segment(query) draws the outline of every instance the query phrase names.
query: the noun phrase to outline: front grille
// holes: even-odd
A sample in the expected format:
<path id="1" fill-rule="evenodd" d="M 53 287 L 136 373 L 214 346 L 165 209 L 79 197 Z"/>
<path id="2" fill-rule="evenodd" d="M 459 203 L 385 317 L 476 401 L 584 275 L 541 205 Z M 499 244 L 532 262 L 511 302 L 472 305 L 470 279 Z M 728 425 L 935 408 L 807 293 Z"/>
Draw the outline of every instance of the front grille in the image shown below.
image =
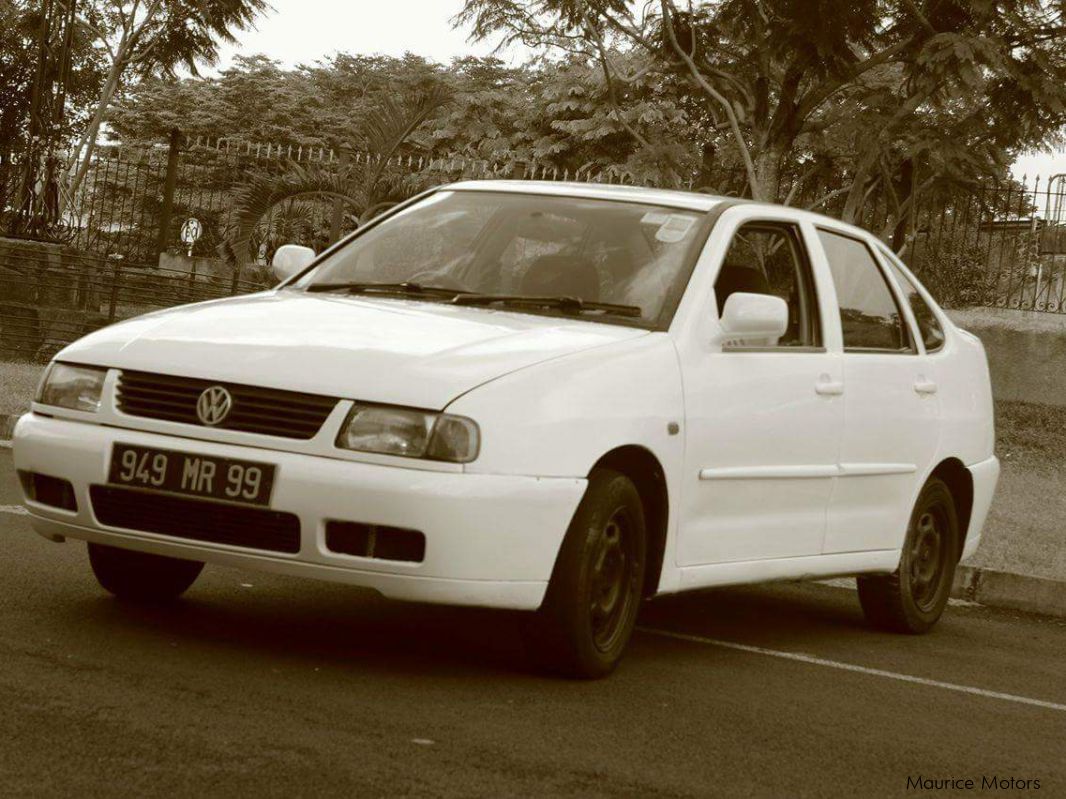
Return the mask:
<path id="1" fill-rule="evenodd" d="M 283 553 L 298 553 L 300 546 L 300 523 L 298 517 L 289 513 L 260 508 L 253 508 L 197 499 L 191 499 L 103 485 L 92 485 L 89 491 L 95 517 L 106 526 L 168 535 L 197 541 L 217 543 Z"/>
<path id="2" fill-rule="evenodd" d="M 212 386 L 220 385 L 226 388 L 233 400 L 231 409 L 225 419 L 214 427 L 238 431 L 296 439 L 309 439 L 314 437 L 338 402 L 336 398 L 229 383 L 133 371 L 123 371 L 118 382 L 117 405 L 124 414 L 202 426 L 196 410 L 197 401 L 204 390 Z"/>

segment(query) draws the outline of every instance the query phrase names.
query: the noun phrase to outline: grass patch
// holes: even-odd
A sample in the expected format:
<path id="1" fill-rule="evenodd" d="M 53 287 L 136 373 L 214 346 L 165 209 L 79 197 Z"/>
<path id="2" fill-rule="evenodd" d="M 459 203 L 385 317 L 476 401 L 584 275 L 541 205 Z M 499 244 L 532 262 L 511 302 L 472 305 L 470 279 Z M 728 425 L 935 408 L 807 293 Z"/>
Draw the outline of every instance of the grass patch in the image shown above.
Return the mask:
<path id="1" fill-rule="evenodd" d="M 1002 459 L 1016 465 L 1057 469 L 1064 465 L 1066 457 L 1066 407 L 1019 401 L 997 401 L 996 406 L 997 451 Z"/>
<path id="2" fill-rule="evenodd" d="M 1066 580 L 1066 407 L 1014 401 L 1000 401 L 996 403 L 997 451 L 1001 461 L 1002 473 L 979 550 L 970 562 L 977 566 L 1062 580 Z"/>
<path id="3" fill-rule="evenodd" d="M 0 362 L 0 415 L 13 414 L 20 414 L 28 410 L 43 369 L 44 365 L 13 362 Z"/>

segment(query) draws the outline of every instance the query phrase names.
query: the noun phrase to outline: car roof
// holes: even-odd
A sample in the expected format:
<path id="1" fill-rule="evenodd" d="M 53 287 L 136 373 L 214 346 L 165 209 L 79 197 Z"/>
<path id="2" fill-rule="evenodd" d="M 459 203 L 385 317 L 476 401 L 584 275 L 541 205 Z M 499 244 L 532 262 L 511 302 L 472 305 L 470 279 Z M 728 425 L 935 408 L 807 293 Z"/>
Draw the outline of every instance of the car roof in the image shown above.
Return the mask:
<path id="1" fill-rule="evenodd" d="M 695 211 L 707 212 L 720 206 L 727 207 L 740 204 L 750 208 L 762 208 L 770 215 L 794 221 L 805 219 L 816 225 L 833 229 L 865 240 L 880 241 L 872 232 L 820 213 L 785 205 L 691 191 L 671 190 L 614 184 L 536 180 L 472 180 L 457 182 L 438 187 L 443 190 L 486 191 L 610 200 L 666 206 Z"/>
<path id="2" fill-rule="evenodd" d="M 457 182 L 440 187 L 444 190 L 485 191 L 562 196 L 580 198 L 601 199 L 666 206 L 705 212 L 710 210 L 728 198 L 696 192 L 657 189 L 644 187 L 610 184 L 575 182 L 518 180 L 478 180 Z"/>

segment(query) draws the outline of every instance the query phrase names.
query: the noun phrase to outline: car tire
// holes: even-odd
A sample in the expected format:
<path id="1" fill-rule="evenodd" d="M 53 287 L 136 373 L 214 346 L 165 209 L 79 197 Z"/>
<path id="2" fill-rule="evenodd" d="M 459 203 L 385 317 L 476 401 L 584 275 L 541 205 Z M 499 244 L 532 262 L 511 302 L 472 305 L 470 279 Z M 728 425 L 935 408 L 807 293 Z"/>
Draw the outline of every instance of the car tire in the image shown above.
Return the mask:
<path id="1" fill-rule="evenodd" d="M 160 603 L 174 600 L 184 593 L 196 580 L 203 568 L 204 563 L 150 554 L 93 543 L 88 543 L 90 565 L 97 580 L 102 587 L 120 599 L 146 603 Z"/>
<path id="2" fill-rule="evenodd" d="M 899 566 L 892 575 L 860 576 L 857 581 L 859 599 L 866 618 L 877 627 L 898 633 L 923 634 L 932 629 L 940 618 L 947 604 L 959 555 L 960 534 L 956 507 L 950 489 L 941 479 L 933 477 L 927 482 L 920 493 L 910 519 Z"/>
<path id="3" fill-rule="evenodd" d="M 575 678 L 592 679 L 605 676 L 615 669 L 631 637 L 642 598 L 646 560 L 645 518 L 640 496 L 631 479 L 610 469 L 595 469 L 590 476 L 587 489 L 564 538 L 541 608 L 529 618 L 524 631 L 527 653 L 541 670 Z"/>

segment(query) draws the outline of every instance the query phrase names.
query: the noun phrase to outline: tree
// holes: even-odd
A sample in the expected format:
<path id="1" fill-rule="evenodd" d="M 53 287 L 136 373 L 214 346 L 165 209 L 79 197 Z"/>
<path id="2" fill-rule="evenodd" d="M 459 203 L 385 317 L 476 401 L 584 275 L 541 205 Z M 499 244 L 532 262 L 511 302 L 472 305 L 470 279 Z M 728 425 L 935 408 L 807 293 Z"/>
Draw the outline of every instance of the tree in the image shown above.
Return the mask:
<path id="1" fill-rule="evenodd" d="M 443 66 L 409 54 L 398 58 L 339 54 L 329 59 L 285 71 L 264 56 L 241 58 L 215 78 L 143 81 L 118 97 L 108 123 L 121 140 L 160 142 L 175 125 L 189 137 L 313 147 L 369 149 L 360 139 L 363 119 L 391 99 L 404 103 L 438 85 L 447 89 L 451 102 L 437 110 L 405 143 L 406 150 L 481 159 L 506 167 L 520 163 L 550 168 L 562 174 L 608 171 L 636 182 L 676 182 L 693 170 L 688 150 L 674 143 L 685 138 L 686 117 L 674 88 L 653 76 L 633 81 L 626 106 L 616 110 L 605 102 L 603 77 L 598 67 L 574 58 L 556 63 L 530 63 L 512 67 L 495 58 L 463 57 Z M 641 147 L 628 130 L 635 130 L 648 146 Z"/>
<path id="2" fill-rule="evenodd" d="M 234 41 L 233 31 L 246 28 L 267 5 L 266 0 L 91 0 L 79 12 L 78 21 L 91 35 L 96 46 L 106 55 L 108 68 L 91 118 L 73 151 L 64 188 L 64 206 L 76 195 L 89 169 L 101 126 L 113 99 L 125 80 L 132 76 L 171 75 L 180 65 L 196 75 L 198 62 L 212 63 L 217 57 L 219 42 Z"/>
<path id="3" fill-rule="evenodd" d="M 235 193 L 223 253 L 237 270 L 250 259 L 250 246 L 256 228 L 267 214 L 277 206 L 310 199 L 327 199 L 342 203 L 363 219 L 374 215 L 410 192 L 402 177 L 389 174 L 389 163 L 422 124 L 448 101 L 448 91 L 443 85 L 437 84 L 408 97 L 403 104 L 392 98 L 383 98 L 379 107 L 365 116 L 356 135 L 366 152 L 376 157 L 362 166 L 348 165 L 339 170 L 293 164 L 280 173 L 262 172 L 251 176 Z"/>
<path id="4" fill-rule="evenodd" d="M 283 142 L 307 146 L 328 146 L 330 126 L 317 111 L 320 101 L 310 83 L 300 71 L 282 69 L 278 63 L 262 55 L 236 57 L 233 63 L 216 76 L 176 79 L 159 76 L 143 80 L 118 95 L 107 117 L 107 123 L 114 136 L 126 143 L 155 143 L 165 140 L 171 130 L 178 127 L 189 140 L 200 138 L 213 141 L 221 138 L 259 142 Z"/>
<path id="5" fill-rule="evenodd" d="M 38 48 L 43 9 L 41 4 L 24 0 L 7 0 L 0 4 L 0 155 L 5 155 L 24 146 L 34 76 L 37 68 Z M 86 36 L 75 34 L 72 42 L 71 67 L 65 86 L 67 112 L 60 129 L 54 132 L 59 145 L 67 141 L 75 128 L 84 122 L 84 110 L 98 90 L 101 77 L 99 58 Z"/>
<path id="6" fill-rule="evenodd" d="M 993 4 L 978 0 L 783 0 L 771 4 L 758 0 L 657 1 L 637 6 L 621 0 L 467 0 L 457 22 L 472 25 L 476 36 L 518 40 L 599 65 L 604 75 L 607 101 L 618 110 L 631 104 L 634 76 L 684 86 L 689 128 L 702 134 L 694 146 L 743 171 L 746 193 L 755 198 L 823 204 L 833 197 L 844 197 L 843 216 L 857 220 L 869 200 L 884 191 L 901 214 L 914 204 L 910 193 L 944 177 L 995 171 L 1018 149 L 1048 142 L 1066 121 L 1066 25 L 1059 7 L 1048 0 L 1008 0 Z M 820 197 L 810 196 L 817 177 L 827 191 Z M 957 147 L 958 136 L 981 148 Z M 619 51 L 631 59 L 624 66 Z"/>

